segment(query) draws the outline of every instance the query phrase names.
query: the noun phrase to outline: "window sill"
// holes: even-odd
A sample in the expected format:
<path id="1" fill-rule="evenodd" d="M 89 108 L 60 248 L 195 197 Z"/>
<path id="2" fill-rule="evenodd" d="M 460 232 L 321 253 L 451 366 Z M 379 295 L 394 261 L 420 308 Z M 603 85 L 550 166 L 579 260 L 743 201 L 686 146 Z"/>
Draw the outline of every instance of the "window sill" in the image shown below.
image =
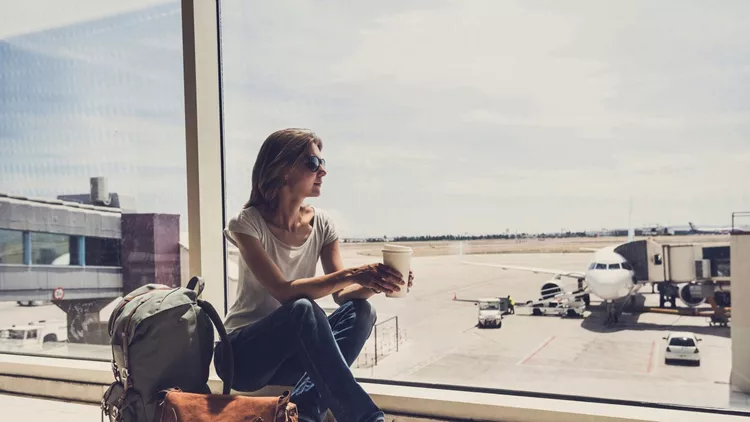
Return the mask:
<path id="1" fill-rule="evenodd" d="M 556 422 L 577 421 L 678 421 L 682 422 L 707 420 L 707 413 L 594 403 L 526 397 L 369 383 L 363 381 L 362 385 L 380 407 L 389 414 L 410 415 L 419 418 L 433 418 L 437 420 L 535 421 L 552 421 Z M 104 391 L 113 379 L 109 363 L 92 361 L 4 354 L 0 354 L 0 391 L 10 393 L 54 398 L 81 402 L 98 403 Z M 739 416 L 723 415 L 711 415 L 713 421 L 746 420 Z M 209 383 L 214 392 L 221 389 L 221 381 L 212 373 Z M 278 394 L 281 388 L 271 387 L 252 394 Z"/>

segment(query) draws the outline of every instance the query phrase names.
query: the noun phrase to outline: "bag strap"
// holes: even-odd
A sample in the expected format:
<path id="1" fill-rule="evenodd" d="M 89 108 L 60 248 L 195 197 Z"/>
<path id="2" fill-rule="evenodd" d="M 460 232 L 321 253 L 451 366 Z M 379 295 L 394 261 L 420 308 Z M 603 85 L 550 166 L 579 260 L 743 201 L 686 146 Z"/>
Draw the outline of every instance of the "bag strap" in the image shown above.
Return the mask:
<path id="1" fill-rule="evenodd" d="M 187 289 L 191 290 L 196 291 L 196 296 L 200 296 L 202 293 L 205 287 L 205 282 L 202 277 L 194 276 L 189 280 L 189 281 L 186 286 Z M 196 287 L 198 287 L 197 291 Z"/>
<path id="2" fill-rule="evenodd" d="M 196 302 L 209 317 L 219 333 L 220 339 L 224 346 L 222 349 L 222 361 L 221 366 L 225 375 L 222 379 L 223 383 L 223 394 L 227 395 L 231 393 L 231 388 L 233 383 L 234 373 L 234 362 L 233 351 L 224 326 L 218 314 L 213 306 L 209 302 L 199 299 Z"/>

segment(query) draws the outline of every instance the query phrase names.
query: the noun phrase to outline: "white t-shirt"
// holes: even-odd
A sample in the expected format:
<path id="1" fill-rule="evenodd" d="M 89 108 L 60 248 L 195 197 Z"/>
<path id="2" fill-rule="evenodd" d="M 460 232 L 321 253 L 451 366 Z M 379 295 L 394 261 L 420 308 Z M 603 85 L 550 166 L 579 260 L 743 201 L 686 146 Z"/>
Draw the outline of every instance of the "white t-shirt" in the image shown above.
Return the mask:
<path id="1" fill-rule="evenodd" d="M 228 241 L 237 246 L 232 236 L 232 231 L 252 236 L 258 239 L 272 260 L 276 264 L 287 281 L 314 276 L 322 248 L 339 238 L 334 225 L 328 214 L 314 207 L 313 228 L 312 232 L 304 244 L 296 247 L 285 244 L 272 233 L 256 208 L 250 207 L 239 212 L 228 221 L 224 234 Z M 257 279 L 244 260 L 240 256 L 240 271 L 237 289 L 237 299 L 228 312 L 224 323 L 228 333 L 258 321 L 281 306 L 280 302 L 273 297 Z"/>

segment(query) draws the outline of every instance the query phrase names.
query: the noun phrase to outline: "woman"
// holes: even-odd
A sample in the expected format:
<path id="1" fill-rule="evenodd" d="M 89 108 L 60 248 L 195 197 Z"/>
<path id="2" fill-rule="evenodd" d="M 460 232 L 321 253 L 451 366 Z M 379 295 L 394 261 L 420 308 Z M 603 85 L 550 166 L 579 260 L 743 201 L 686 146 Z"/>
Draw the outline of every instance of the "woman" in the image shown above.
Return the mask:
<path id="1" fill-rule="evenodd" d="M 291 399 L 298 407 L 301 420 L 321 421 L 329 407 L 338 421 L 384 421 L 384 415 L 355 380 L 349 368 L 357 358 L 375 323 L 375 311 L 367 301 L 373 294 L 394 292 L 407 287 L 400 273 L 380 263 L 345 269 L 340 254 L 338 237 L 334 224 L 326 213 L 303 203 L 305 198 L 320 196 L 326 161 L 321 157 L 322 141 L 312 131 L 300 129 L 284 129 L 271 134 L 262 145 L 253 169 L 251 198 L 242 211 L 229 220 L 225 232 L 227 239 L 238 248 L 243 259 L 236 300 L 229 311 L 225 323 L 235 358 L 234 388 L 241 391 L 253 391 L 268 385 L 295 385 Z M 328 317 L 314 300 L 330 295 L 340 307 Z M 228 346 L 220 343 L 216 349 L 216 369 L 220 376 L 221 349 Z M 315 277 L 316 265 L 320 258 L 325 275 Z M 414 278 L 410 272 L 408 286 Z"/>

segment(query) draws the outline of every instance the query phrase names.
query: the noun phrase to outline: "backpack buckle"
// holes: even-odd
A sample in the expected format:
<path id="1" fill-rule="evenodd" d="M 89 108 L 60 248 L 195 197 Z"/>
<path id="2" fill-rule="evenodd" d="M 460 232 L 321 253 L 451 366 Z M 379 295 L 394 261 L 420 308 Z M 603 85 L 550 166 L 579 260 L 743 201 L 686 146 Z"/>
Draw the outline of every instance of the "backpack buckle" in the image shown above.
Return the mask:
<path id="1" fill-rule="evenodd" d="M 119 409 L 115 406 L 111 406 L 104 400 L 102 400 L 101 409 L 109 421 L 120 421 L 120 414 Z"/>
<path id="2" fill-rule="evenodd" d="M 110 420 L 113 421 L 119 421 L 121 420 L 120 417 L 119 409 L 117 407 L 113 407 L 112 410 L 110 417 Z"/>
<path id="3" fill-rule="evenodd" d="M 129 372 L 127 368 L 123 368 L 121 369 L 120 370 L 120 375 L 121 381 L 123 385 L 127 385 L 128 384 Z"/>

